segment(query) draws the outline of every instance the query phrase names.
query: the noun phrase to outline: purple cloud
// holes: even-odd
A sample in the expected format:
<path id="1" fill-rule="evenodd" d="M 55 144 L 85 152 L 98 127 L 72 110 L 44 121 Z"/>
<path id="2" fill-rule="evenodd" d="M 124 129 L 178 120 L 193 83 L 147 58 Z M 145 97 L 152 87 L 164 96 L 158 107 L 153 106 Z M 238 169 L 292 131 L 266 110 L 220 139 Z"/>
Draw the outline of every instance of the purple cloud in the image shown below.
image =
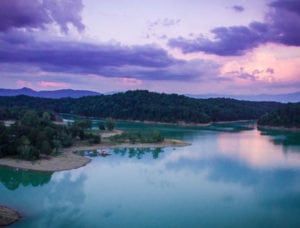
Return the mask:
<path id="1" fill-rule="evenodd" d="M 50 41 L 46 42 L 37 41 L 32 37 L 27 37 L 25 33 L 20 32 L 16 33 L 0 34 L 0 63 L 8 65 L 35 67 L 46 72 L 59 72 L 79 74 L 92 74 L 110 77 L 131 77 L 140 79 L 163 80 L 191 80 L 209 75 L 217 75 L 219 67 L 215 62 L 198 60 L 197 65 L 192 61 L 179 60 L 172 57 L 163 49 L 152 45 L 134 46 L 125 46 L 114 44 L 96 44 L 77 42 Z"/>
<path id="2" fill-rule="evenodd" d="M 242 6 L 238 5 L 234 5 L 232 8 L 234 11 L 239 12 L 239 13 L 244 11 L 246 9 Z"/>
<path id="3" fill-rule="evenodd" d="M 249 72 L 247 71 L 242 67 L 240 67 L 240 69 L 235 71 L 227 72 L 225 73 L 228 75 L 234 76 L 241 79 L 252 81 L 257 81 L 263 77 L 269 76 L 268 77 L 269 79 L 273 79 L 272 75 L 275 73 L 274 69 L 270 68 L 271 67 L 264 69 L 255 69 Z"/>
<path id="4" fill-rule="evenodd" d="M 266 21 L 262 23 L 260 22 L 253 22 L 246 26 L 219 27 L 214 29 L 211 32 L 215 35 L 213 40 L 201 36 L 191 39 L 183 38 L 181 37 L 169 40 L 168 44 L 172 47 L 181 49 L 184 53 L 203 52 L 210 54 L 214 54 L 222 56 L 237 56 L 245 54 L 245 52 L 268 42 L 278 43 L 293 46 L 300 46 L 300 1 L 288 1 L 278 0 L 270 3 L 270 11 L 266 17 Z"/>
<path id="5" fill-rule="evenodd" d="M 273 74 L 275 73 L 274 69 L 272 68 L 267 68 L 266 71 L 266 73 Z"/>
<path id="6" fill-rule="evenodd" d="M 292 46 L 300 46 L 300 1 L 294 0 L 278 0 L 271 3 L 270 6 L 273 10 L 267 15 L 267 22 L 271 32 L 271 36 L 269 38 L 271 42 L 276 42 L 287 45 Z"/>
<path id="7" fill-rule="evenodd" d="M 69 29 L 67 24 L 71 24 L 75 27 L 80 31 L 84 30 L 84 26 L 81 21 L 81 13 L 83 6 L 81 0 L 66 0 L 62 1 L 58 0 L 29 0 L 0 0 L 0 31 L 7 31 L 13 29 L 25 28 L 26 29 L 45 29 L 46 25 L 54 23 L 58 25 L 62 31 L 66 33 Z"/>
<path id="8" fill-rule="evenodd" d="M 244 26 L 223 27 L 219 27 L 212 30 L 212 32 L 215 36 L 215 40 L 213 41 L 210 40 L 201 36 L 195 39 L 186 39 L 181 37 L 179 38 L 169 40 L 169 46 L 179 48 L 185 53 L 202 52 L 224 56 L 240 55 L 244 54 L 244 51 L 256 47 L 264 41 L 264 37 L 261 36 L 261 31 L 256 27 L 257 22 L 248 27 Z"/>
<path id="9" fill-rule="evenodd" d="M 180 24 L 181 20 L 182 19 L 173 19 L 169 18 L 165 18 L 163 19 L 159 19 L 151 22 L 150 21 L 148 25 L 151 30 L 152 28 L 157 26 L 170 27 L 175 26 L 179 24 Z"/>

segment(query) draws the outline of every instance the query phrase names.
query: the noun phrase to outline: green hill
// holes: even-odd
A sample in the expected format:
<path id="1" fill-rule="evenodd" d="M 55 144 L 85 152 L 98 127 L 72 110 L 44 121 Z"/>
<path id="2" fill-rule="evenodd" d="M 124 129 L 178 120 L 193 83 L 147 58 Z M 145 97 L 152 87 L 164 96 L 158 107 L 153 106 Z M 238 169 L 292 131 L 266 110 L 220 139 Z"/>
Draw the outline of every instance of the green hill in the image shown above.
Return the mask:
<path id="1" fill-rule="evenodd" d="M 54 99 L 40 98 L 24 96 L 8 97 L 0 97 L 0 108 L 2 108 L 2 115 L 6 115 L 3 109 L 15 107 L 22 107 L 40 110 L 53 111 L 59 113 L 67 113 L 102 118 L 111 117 L 117 119 L 129 120 L 152 121 L 174 123 L 178 122 L 195 123 L 207 123 L 213 121 L 228 121 L 257 119 L 265 114 L 283 106 L 283 104 L 275 102 L 260 102 L 240 101 L 232 99 L 221 98 L 209 99 L 199 99 L 191 98 L 181 95 L 157 93 L 141 90 L 131 91 L 123 93 L 119 93 L 111 95 L 105 95 L 85 97 L 74 99 L 70 98 Z"/>
<path id="2" fill-rule="evenodd" d="M 289 128 L 294 127 L 300 128 L 300 103 L 290 103 L 283 106 L 278 109 L 266 114 L 259 119 L 258 124 L 262 126 L 270 126 L 281 127 L 285 127 Z"/>

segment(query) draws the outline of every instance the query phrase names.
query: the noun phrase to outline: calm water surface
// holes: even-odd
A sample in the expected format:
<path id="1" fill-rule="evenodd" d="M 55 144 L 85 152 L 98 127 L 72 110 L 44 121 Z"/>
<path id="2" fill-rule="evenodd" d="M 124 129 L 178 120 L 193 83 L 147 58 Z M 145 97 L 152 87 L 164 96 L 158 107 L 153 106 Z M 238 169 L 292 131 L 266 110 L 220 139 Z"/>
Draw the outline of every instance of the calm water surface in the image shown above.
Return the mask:
<path id="1" fill-rule="evenodd" d="M 106 157 L 94 157 L 89 165 L 76 170 L 51 173 L 42 173 L 0 168 L 0 203 L 10 206 L 20 211 L 25 217 L 12 227 L 300 227 L 300 133 L 260 131 L 250 125 L 226 124 L 203 128 L 184 128 L 164 126 L 122 123 L 118 124 L 121 129 L 160 129 L 166 136 L 185 140 L 193 144 L 184 148 L 148 149 L 119 149 L 111 150 L 112 156 Z"/>

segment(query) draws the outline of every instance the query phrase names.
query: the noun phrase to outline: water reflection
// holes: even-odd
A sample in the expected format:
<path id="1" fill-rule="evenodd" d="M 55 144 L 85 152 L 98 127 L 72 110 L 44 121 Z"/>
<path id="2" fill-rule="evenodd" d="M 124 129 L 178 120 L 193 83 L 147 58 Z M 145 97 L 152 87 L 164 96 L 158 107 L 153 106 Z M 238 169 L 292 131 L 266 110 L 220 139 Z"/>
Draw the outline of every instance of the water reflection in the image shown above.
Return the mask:
<path id="1" fill-rule="evenodd" d="M 299 151 L 299 147 L 294 149 L 287 147 L 283 150 L 279 143 L 274 143 L 275 139 L 267 136 L 262 135 L 257 129 L 252 131 L 242 132 L 238 134 L 233 138 L 229 135 L 224 133 L 219 135 L 217 142 L 221 153 L 234 159 L 238 159 L 248 165 L 259 168 L 264 168 L 295 167 L 300 167 L 300 153 L 294 153 Z"/>
<path id="2" fill-rule="evenodd" d="M 133 147 L 128 148 L 124 147 L 125 148 L 117 148 L 110 150 L 112 151 L 106 152 L 109 155 L 113 154 L 118 155 L 124 157 L 132 158 L 141 159 L 145 156 L 151 154 L 153 159 L 158 159 L 163 150 L 162 148 L 131 148 Z M 107 157 L 100 154 L 97 150 L 93 150 L 91 151 L 80 151 L 79 153 L 84 156 L 92 157 L 96 157 L 100 156 L 103 157 Z"/>
<path id="3" fill-rule="evenodd" d="M 37 186 L 33 188 L 32 186 L 27 186 L 24 188 L 19 188 L 14 194 L 12 191 L 6 192 L 1 191 L 1 204 L 10 205 L 19 211 L 25 218 L 13 226 L 17 227 L 48 227 L 53 225 L 53 227 L 68 227 L 71 223 L 73 227 L 83 227 L 84 223 L 80 219 L 83 213 L 82 206 L 85 200 L 84 184 L 87 179 L 85 174 L 73 172 L 61 172 L 53 175 L 50 184 Z M 33 180 L 38 177 L 35 172 L 26 171 L 22 171 L 24 175 L 31 176 L 32 181 Z M 46 173 L 41 173 L 40 175 L 47 179 Z"/>
<path id="4" fill-rule="evenodd" d="M 56 227 L 209 227 L 300 227 L 300 220 L 299 215 L 300 209 L 300 149 L 298 145 L 288 146 L 280 143 L 276 143 L 272 140 L 283 136 L 262 134 L 259 130 L 248 128 L 223 125 L 212 129 L 183 129 L 181 138 L 193 143 L 189 146 L 175 149 L 171 148 L 158 149 L 152 148 L 127 148 L 107 150 L 112 155 L 107 157 L 95 156 L 90 164 L 79 169 L 66 172 L 60 172 L 52 174 L 49 183 L 35 187 L 31 184 L 12 191 L 5 187 L 0 186 L 0 202 L 11 206 L 17 209 L 28 211 L 23 221 L 16 226 L 21 227 L 46 227 L 50 225 Z M 179 131 L 171 128 L 169 135 Z M 6 176 L 14 176 L 8 172 Z M 1 180 L 5 177 L 3 173 Z"/>
<path id="5" fill-rule="evenodd" d="M 11 190 L 15 190 L 22 186 L 26 187 L 27 186 L 41 186 L 48 183 L 51 179 L 51 177 L 53 173 L 49 172 L 25 172 L 21 170 L 17 169 L 12 169 L 8 168 L 0 167 L 0 181 L 7 189 Z"/>
<path id="6" fill-rule="evenodd" d="M 282 145 L 286 147 L 291 147 L 296 145 L 296 146 L 300 145 L 300 131 L 293 131 L 275 130 L 271 130 L 258 128 L 262 135 L 270 136 L 272 140 L 273 143 L 277 145 Z"/>
<path id="7" fill-rule="evenodd" d="M 163 152 L 163 149 L 159 148 L 120 148 L 112 150 L 114 151 L 112 152 L 117 155 L 126 156 L 129 158 L 134 158 L 141 159 L 147 154 L 152 154 L 152 158 L 154 159 L 158 159 L 160 154 Z"/>

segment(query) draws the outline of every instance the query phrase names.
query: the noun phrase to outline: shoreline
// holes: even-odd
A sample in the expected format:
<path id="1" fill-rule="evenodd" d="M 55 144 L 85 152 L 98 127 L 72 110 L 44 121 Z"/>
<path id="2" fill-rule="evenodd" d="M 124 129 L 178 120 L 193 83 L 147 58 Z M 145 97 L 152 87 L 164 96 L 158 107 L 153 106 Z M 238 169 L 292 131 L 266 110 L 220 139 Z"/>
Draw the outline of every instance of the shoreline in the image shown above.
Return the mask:
<path id="1" fill-rule="evenodd" d="M 181 147 L 190 145 L 190 143 L 185 142 L 178 140 L 167 139 L 163 142 L 159 143 L 139 143 L 135 144 L 127 143 L 116 144 L 108 143 L 104 143 L 93 145 L 88 145 L 78 144 L 68 148 L 62 150 L 61 154 L 55 156 L 51 156 L 47 158 L 43 158 L 35 161 L 30 161 L 13 158 L 8 157 L 0 159 L 0 166 L 19 169 L 26 170 L 45 172 L 52 172 L 65 171 L 79 168 L 84 166 L 91 162 L 90 158 L 79 155 L 75 153 L 76 151 L 89 150 L 105 149 L 124 148 L 156 148 L 177 147 Z"/>
<path id="2" fill-rule="evenodd" d="M 15 210 L 12 209 L 5 206 L 0 205 L 0 226 L 3 227 L 8 226 L 20 220 L 21 218 L 21 217 L 20 213 Z"/>
<path id="3" fill-rule="evenodd" d="M 257 121 L 257 119 L 246 120 L 242 119 L 241 120 L 225 121 L 213 121 L 205 123 L 197 123 L 181 121 L 175 122 L 162 122 L 158 121 L 142 120 L 122 119 L 113 119 L 117 122 L 128 122 L 135 123 L 154 124 L 162 125 L 181 126 L 186 126 L 195 127 L 199 126 L 200 127 L 204 127 L 209 126 L 213 124 L 237 123 L 242 122 Z M 73 114 L 63 113 L 58 113 L 61 115 L 67 115 L 74 116 L 82 118 L 88 118 L 92 120 L 103 120 L 106 118 L 95 117 L 91 117 Z"/>
<path id="4" fill-rule="evenodd" d="M 1 158 L 0 161 L 0 166 L 5 167 L 26 170 L 44 172 L 50 172 L 63 171 L 75 169 L 82 167 L 88 164 L 91 160 L 89 158 L 81 156 L 75 154 L 71 151 L 68 150 L 72 148 L 63 149 L 62 153 L 56 156 L 51 156 L 48 158 L 42 158 L 38 160 L 34 161 L 30 161 L 9 157 Z"/>
<path id="5" fill-rule="evenodd" d="M 287 128 L 289 127 L 279 126 L 275 126 L 261 125 L 257 125 L 257 129 L 260 130 L 272 130 L 283 131 L 296 132 L 300 132 L 300 128 L 295 127 Z"/>
<path id="6" fill-rule="evenodd" d="M 242 120 L 224 121 L 214 121 L 206 123 L 192 123 L 181 121 L 175 123 L 165 122 L 148 121 L 134 120 L 128 120 L 116 119 L 116 122 L 120 121 L 121 122 L 137 123 L 148 124 L 167 125 L 171 126 L 188 127 L 206 127 L 210 126 L 214 124 L 218 124 L 237 123 L 244 123 L 252 121 L 257 121 L 256 119 L 248 120 Z"/>
<path id="7" fill-rule="evenodd" d="M 252 121 L 258 121 L 256 120 L 243 120 L 223 121 L 213 121 L 206 123 L 197 123 L 180 121 L 178 122 L 172 122 L 174 123 L 168 122 L 151 121 L 145 120 L 146 121 L 138 120 L 129 120 L 119 119 L 115 119 L 117 123 L 118 122 L 122 122 L 137 123 L 148 124 L 167 125 L 173 126 L 190 127 L 205 127 L 210 126 L 214 124 L 218 124 L 235 123 L 240 123 Z M 14 123 L 16 121 L 14 120 L 3 120 L 4 124 L 8 126 Z M 64 125 L 66 124 L 63 120 L 62 122 L 55 121 L 54 123 L 58 125 Z M 95 117 L 79 116 L 83 118 L 88 118 L 95 119 Z"/>

